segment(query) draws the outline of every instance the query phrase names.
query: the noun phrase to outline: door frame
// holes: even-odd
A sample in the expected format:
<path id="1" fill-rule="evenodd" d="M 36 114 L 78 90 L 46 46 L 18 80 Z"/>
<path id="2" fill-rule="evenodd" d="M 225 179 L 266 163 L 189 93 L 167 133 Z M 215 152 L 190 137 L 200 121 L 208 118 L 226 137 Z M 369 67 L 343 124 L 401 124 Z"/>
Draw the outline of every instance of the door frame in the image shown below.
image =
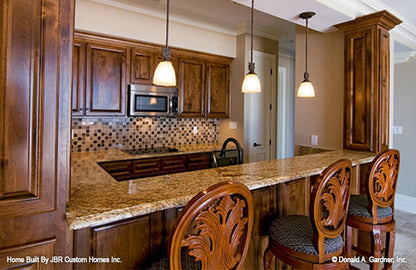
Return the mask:
<path id="1" fill-rule="evenodd" d="M 270 112 L 270 130 L 269 139 L 271 140 L 271 144 L 268 147 L 269 155 L 269 159 L 276 159 L 277 151 L 277 143 L 276 139 L 277 135 L 277 78 L 278 72 L 276 72 L 278 69 L 277 56 L 273 54 L 255 50 L 253 50 L 253 59 L 254 63 L 259 63 L 256 60 L 260 55 L 264 57 L 272 60 L 272 69 L 270 89 L 269 93 L 271 109 Z M 250 95 L 257 95 L 254 93 L 252 94 L 244 94 L 244 149 L 246 149 L 244 156 L 244 162 L 248 162 L 249 158 L 250 141 L 249 134 L 250 126 L 250 122 L 248 116 L 250 112 L 248 107 Z M 263 86 L 261 91 L 264 91 Z M 259 68 L 258 66 L 255 68 Z"/>

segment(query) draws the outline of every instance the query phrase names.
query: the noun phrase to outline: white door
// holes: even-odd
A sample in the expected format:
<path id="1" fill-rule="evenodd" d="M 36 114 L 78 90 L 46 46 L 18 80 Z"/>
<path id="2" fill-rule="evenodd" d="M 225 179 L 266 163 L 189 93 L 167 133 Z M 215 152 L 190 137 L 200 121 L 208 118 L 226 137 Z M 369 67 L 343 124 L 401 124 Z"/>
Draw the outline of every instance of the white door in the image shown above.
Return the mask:
<path id="1" fill-rule="evenodd" d="M 274 86 L 273 73 L 273 69 L 275 65 L 275 56 L 270 54 L 254 51 L 253 55 L 255 66 L 255 70 L 261 82 L 261 93 L 247 93 L 244 98 L 245 102 L 244 140 L 244 148 L 247 153 L 248 162 L 252 162 L 268 160 L 271 158 L 271 133 L 274 128 L 275 130 L 275 125 L 271 125 L 271 115 L 273 102 L 272 101 L 272 90 Z"/>

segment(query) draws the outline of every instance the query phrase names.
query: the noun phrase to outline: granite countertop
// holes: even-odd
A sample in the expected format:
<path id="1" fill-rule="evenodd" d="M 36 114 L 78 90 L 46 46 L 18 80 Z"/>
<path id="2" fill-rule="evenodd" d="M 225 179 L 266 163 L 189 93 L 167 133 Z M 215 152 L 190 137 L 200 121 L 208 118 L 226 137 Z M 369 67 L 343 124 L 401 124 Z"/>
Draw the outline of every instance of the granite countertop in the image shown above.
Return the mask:
<path id="1" fill-rule="evenodd" d="M 273 185 L 308 176 L 319 174 L 329 165 L 339 159 L 345 158 L 351 160 L 353 165 L 370 162 L 374 157 L 375 153 L 341 150 L 290 158 L 244 164 L 225 167 L 178 173 L 118 182 L 100 167 L 97 162 L 114 160 L 133 159 L 131 156 L 119 150 L 106 151 L 87 153 L 76 153 L 72 154 L 71 179 L 71 193 L 67 208 L 66 218 L 70 229 L 79 229 L 87 227 L 96 226 L 128 218 L 143 215 L 162 210 L 183 206 L 194 196 L 199 192 L 216 183 L 224 181 L 235 181 L 245 183 L 251 190 Z M 184 149 L 174 154 L 202 152 L 218 150 L 218 144 Z"/>

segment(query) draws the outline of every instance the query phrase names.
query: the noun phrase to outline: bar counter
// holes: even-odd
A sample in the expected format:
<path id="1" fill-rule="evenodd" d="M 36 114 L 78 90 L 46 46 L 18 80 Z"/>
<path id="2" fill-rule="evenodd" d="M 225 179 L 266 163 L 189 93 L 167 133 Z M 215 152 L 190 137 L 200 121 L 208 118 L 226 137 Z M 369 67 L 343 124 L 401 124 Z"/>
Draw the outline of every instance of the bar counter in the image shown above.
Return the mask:
<path id="1" fill-rule="evenodd" d="M 71 193 L 67 208 L 66 216 L 69 228 L 74 230 L 101 225 L 130 218 L 144 215 L 167 209 L 180 207 L 184 205 L 197 193 L 216 183 L 224 181 L 236 181 L 246 184 L 250 190 L 254 190 L 317 175 L 333 162 L 343 158 L 351 160 L 354 166 L 370 162 L 374 157 L 375 153 L 362 152 L 345 150 L 333 151 L 284 159 L 242 164 L 238 165 L 165 175 L 118 182 L 100 167 L 96 162 L 115 160 L 131 159 L 131 156 L 119 150 L 100 151 L 102 152 L 80 153 L 72 154 L 71 183 Z M 185 149 L 178 153 L 171 154 L 177 154 L 218 150 L 218 146 L 210 146 L 196 149 Z"/>

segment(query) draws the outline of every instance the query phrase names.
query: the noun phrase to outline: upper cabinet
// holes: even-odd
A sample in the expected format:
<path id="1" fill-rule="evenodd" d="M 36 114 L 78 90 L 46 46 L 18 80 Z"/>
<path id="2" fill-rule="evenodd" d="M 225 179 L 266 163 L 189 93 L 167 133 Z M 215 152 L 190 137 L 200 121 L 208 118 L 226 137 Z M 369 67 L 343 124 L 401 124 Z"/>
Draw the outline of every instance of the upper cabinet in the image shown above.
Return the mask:
<path id="1" fill-rule="evenodd" d="M 156 56 L 153 48 L 134 47 L 131 51 L 130 79 L 130 83 L 135 83 L 152 84 L 153 74 L 155 68 Z"/>
<path id="2" fill-rule="evenodd" d="M 180 117 L 199 117 L 222 118 L 228 118 L 230 107 L 230 72 L 231 60 L 226 58 L 210 58 L 201 56 L 199 57 L 179 56 L 179 76 L 178 85 L 180 96 Z"/>
<path id="3" fill-rule="evenodd" d="M 128 48 L 125 44 L 114 42 L 104 42 L 100 40 L 89 39 L 88 37 L 76 37 L 74 42 L 73 59 L 72 105 L 73 116 L 103 116 L 109 117 L 114 116 L 126 116 L 127 76 L 127 64 L 129 56 Z"/>
<path id="4" fill-rule="evenodd" d="M 230 63 L 207 62 L 206 67 L 206 113 L 207 117 L 223 118 L 227 118 L 229 116 L 230 106 Z"/>
<path id="5" fill-rule="evenodd" d="M 127 87 L 126 82 L 127 60 L 127 47 L 122 45 L 95 43 L 87 43 L 86 93 L 86 102 L 85 115 L 90 116 L 126 116 L 126 101 Z"/>
<path id="6" fill-rule="evenodd" d="M 335 26 L 345 32 L 345 98 L 344 121 L 344 148 L 358 150 L 377 152 L 388 149 L 389 139 L 389 77 L 390 73 L 389 69 L 390 65 L 389 31 L 401 21 L 386 11 L 381 11 L 376 13 L 360 17 L 355 20 L 337 25 Z"/>
<path id="7" fill-rule="evenodd" d="M 179 62 L 179 78 L 178 85 L 180 97 L 179 116 L 184 117 L 201 117 L 205 116 L 205 62 L 201 59 L 189 57 L 180 57 Z"/>
<path id="8" fill-rule="evenodd" d="M 73 117 L 101 117 L 126 116 L 127 108 L 128 84 L 152 84 L 154 70 L 162 58 L 162 50 L 160 46 L 80 32 L 76 32 L 73 51 L 72 113 Z M 177 80 L 177 85 L 180 95 L 179 117 L 197 117 L 224 118 L 228 117 L 230 109 L 230 70 L 232 58 L 217 56 L 185 50 L 172 49 L 172 62 L 176 72 Z"/>

